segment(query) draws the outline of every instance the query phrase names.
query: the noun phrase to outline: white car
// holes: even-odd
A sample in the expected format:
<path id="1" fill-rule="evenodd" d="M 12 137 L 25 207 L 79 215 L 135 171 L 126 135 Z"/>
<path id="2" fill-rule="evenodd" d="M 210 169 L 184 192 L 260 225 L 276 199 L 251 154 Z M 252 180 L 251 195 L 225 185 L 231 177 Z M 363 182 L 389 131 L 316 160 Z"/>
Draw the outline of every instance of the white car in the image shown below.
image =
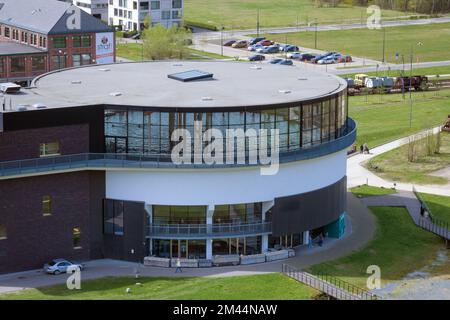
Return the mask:
<path id="1" fill-rule="evenodd" d="M 286 58 L 293 59 L 299 59 L 301 56 L 301 52 L 288 52 L 286 56 L 288 57 Z"/>
<path id="2" fill-rule="evenodd" d="M 55 259 L 44 265 L 44 272 L 51 274 L 57 275 L 62 273 L 66 273 L 68 268 L 68 267 L 72 267 L 79 268 L 81 271 L 85 268 L 83 264 L 76 264 L 64 259 Z"/>
<path id="3" fill-rule="evenodd" d="M 323 59 L 318 61 L 317 64 L 322 64 L 324 65 L 328 64 L 332 64 L 336 63 L 336 59 L 333 57 L 327 57 Z"/>

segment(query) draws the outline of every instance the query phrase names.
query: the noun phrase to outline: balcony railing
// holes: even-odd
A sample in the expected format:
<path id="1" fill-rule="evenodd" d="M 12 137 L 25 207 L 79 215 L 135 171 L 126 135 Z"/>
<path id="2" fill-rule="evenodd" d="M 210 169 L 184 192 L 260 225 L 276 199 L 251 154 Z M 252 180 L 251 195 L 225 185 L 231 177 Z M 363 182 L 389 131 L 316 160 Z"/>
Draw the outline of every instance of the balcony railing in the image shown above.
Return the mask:
<path id="1" fill-rule="evenodd" d="M 246 236 L 258 235 L 263 234 L 267 234 L 272 232 L 272 226 L 271 222 L 260 222 L 258 223 L 236 224 L 213 224 L 209 225 L 205 224 L 153 224 L 148 227 L 148 236 L 156 238 L 184 238 L 182 239 L 191 238 L 199 239 L 211 237 L 223 237 Z"/>
<path id="2" fill-rule="evenodd" d="M 78 170 L 82 170 L 88 168 L 100 169 L 115 168 L 140 168 L 144 169 L 155 168 L 177 168 L 204 169 L 215 168 L 238 167 L 259 166 L 259 164 L 251 164 L 247 161 L 243 164 L 237 163 L 229 164 L 225 163 L 221 164 L 176 164 L 172 162 L 171 155 L 166 154 L 152 155 L 109 153 L 85 153 L 81 154 L 63 155 L 31 159 L 0 162 L 0 177 L 13 177 L 19 175 L 30 175 L 55 171 Z M 284 163 L 312 159 L 334 153 L 345 149 L 352 145 L 356 138 L 356 124 L 352 119 L 348 119 L 348 123 L 346 131 L 344 135 L 337 139 L 308 147 L 292 151 L 280 152 L 279 159 L 279 163 Z"/>

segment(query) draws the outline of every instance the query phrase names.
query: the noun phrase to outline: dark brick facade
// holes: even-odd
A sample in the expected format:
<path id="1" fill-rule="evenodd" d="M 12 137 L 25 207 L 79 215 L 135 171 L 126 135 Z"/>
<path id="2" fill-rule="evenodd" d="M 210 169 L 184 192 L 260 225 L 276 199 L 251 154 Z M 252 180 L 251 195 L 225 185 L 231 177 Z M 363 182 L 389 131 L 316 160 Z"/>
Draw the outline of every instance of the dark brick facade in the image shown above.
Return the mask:
<path id="1" fill-rule="evenodd" d="M 89 124 L 80 124 L 78 125 L 73 125 L 24 130 L 11 131 L 0 133 L 0 161 L 5 161 L 23 159 L 39 158 L 40 143 L 45 143 L 58 141 L 60 145 L 60 150 L 62 155 L 83 153 L 89 152 Z"/>
<path id="2" fill-rule="evenodd" d="M 102 201 L 105 195 L 105 189 L 104 172 L 86 171 L 81 172 L 41 176 L 0 181 L 0 225 L 6 226 L 7 234 L 7 240 L 0 240 L 0 273 L 39 268 L 50 259 L 61 258 L 80 260 L 99 258 L 103 258 L 102 211 Z M 74 249 L 72 231 L 75 226 L 81 228 L 81 249 Z M 42 200 L 44 196 L 51 196 L 51 216 L 44 216 L 42 212 Z"/>

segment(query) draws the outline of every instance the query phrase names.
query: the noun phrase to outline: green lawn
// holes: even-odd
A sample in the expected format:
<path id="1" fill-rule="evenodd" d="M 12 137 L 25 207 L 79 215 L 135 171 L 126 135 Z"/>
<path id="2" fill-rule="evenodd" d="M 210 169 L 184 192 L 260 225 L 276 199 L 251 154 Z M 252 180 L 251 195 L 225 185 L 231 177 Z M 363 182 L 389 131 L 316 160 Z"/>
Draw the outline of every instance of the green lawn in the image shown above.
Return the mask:
<path id="1" fill-rule="evenodd" d="M 394 27 L 386 27 L 386 50 L 385 61 L 393 63 L 402 63 L 401 55 L 404 55 L 406 64 L 410 61 L 411 46 L 413 45 L 414 51 L 414 56 L 413 61 L 418 62 L 450 60 L 450 41 L 442 41 L 450 37 L 450 23 Z M 359 57 L 364 57 L 380 61 L 382 60 L 383 34 L 383 30 L 372 30 L 365 28 L 361 29 L 330 31 L 323 31 L 318 33 L 318 49 L 337 51 Z M 265 36 L 275 41 L 292 43 L 309 48 L 314 48 L 315 44 L 315 32 L 301 32 L 297 33 L 277 34 L 267 34 Z M 396 61 L 396 55 L 397 51 L 400 55 L 400 59 Z M 424 45 L 418 45 L 419 42 Z"/>
<path id="2" fill-rule="evenodd" d="M 441 196 L 429 194 L 421 194 L 422 198 L 427 204 L 432 212 L 433 217 L 439 220 L 448 223 L 450 226 L 450 197 Z"/>
<path id="3" fill-rule="evenodd" d="M 358 197 L 363 198 L 363 197 L 376 196 L 382 195 L 395 194 L 397 190 L 393 189 L 381 188 L 365 185 L 364 185 L 349 189 L 351 192 Z"/>
<path id="4" fill-rule="evenodd" d="M 260 9 L 260 25 L 262 28 L 296 26 L 298 21 L 299 25 L 304 25 L 317 19 L 319 23 L 326 24 L 350 22 L 356 23 L 360 23 L 362 17 L 365 22 L 368 16 L 366 12 L 367 8 L 359 7 L 355 6 L 341 5 L 335 8 L 329 7 L 316 7 L 313 0 L 244 0 L 185 0 L 185 19 L 188 21 L 205 23 L 219 27 L 223 26 L 227 29 L 255 29 L 257 21 L 257 10 Z M 383 19 L 391 17 L 408 15 L 409 13 L 387 10 L 383 10 Z"/>
<path id="5" fill-rule="evenodd" d="M 426 140 L 422 139 L 419 143 L 419 156 L 416 162 L 408 162 L 408 145 L 403 146 L 377 156 L 371 159 L 366 165 L 367 168 L 376 174 L 391 181 L 424 184 L 446 184 L 450 181 L 443 177 L 438 177 L 429 174 L 436 171 L 450 166 L 450 133 L 441 132 L 441 146 L 440 153 L 430 156 L 426 155 Z"/>
<path id="6" fill-rule="evenodd" d="M 365 142 L 372 148 L 375 146 L 436 126 L 443 123 L 449 113 L 450 107 L 450 90 L 440 90 L 442 91 L 424 92 L 413 92 L 412 125 L 410 128 L 410 105 L 408 93 L 403 100 L 402 94 L 392 94 L 356 96 L 349 98 L 349 116 L 358 122 L 358 132 L 357 141 L 358 145 Z"/>
<path id="7" fill-rule="evenodd" d="M 171 300 L 175 299 L 188 300 L 196 299 L 201 300 L 265 300 L 269 299 L 284 300 L 293 299 L 297 300 L 312 299 L 320 293 L 279 273 L 272 274 L 218 278 L 142 278 L 137 280 L 132 277 L 111 277 L 81 282 L 82 290 L 68 290 L 65 285 L 58 285 L 36 289 L 31 289 L 9 294 L 0 295 L 0 300 L 5 299 L 85 299 L 89 300 L 100 299 L 110 300 L 115 299 L 160 300 Z M 126 288 L 131 288 L 131 294 L 126 293 Z M 142 284 L 136 286 L 137 281 Z"/>
<path id="8" fill-rule="evenodd" d="M 377 223 L 377 229 L 375 237 L 367 246 L 348 256 L 329 262 L 316 265 L 310 268 L 311 273 L 321 273 L 334 276 L 358 286 L 365 288 L 368 275 L 366 272 L 368 266 L 373 265 L 378 265 L 381 270 L 382 286 L 392 281 L 399 280 L 409 273 L 420 269 L 430 264 L 436 257 L 437 251 L 444 246 L 440 239 L 436 236 L 415 226 L 406 209 L 402 208 L 378 207 L 374 207 L 370 209 L 375 215 Z"/>
<path id="9" fill-rule="evenodd" d="M 116 55 L 119 57 L 135 61 L 142 61 L 142 45 L 137 43 L 129 43 L 127 44 L 117 44 L 116 49 Z M 187 60 L 201 60 L 218 59 L 222 59 L 231 58 L 226 56 L 222 57 L 221 55 L 202 51 L 189 48 L 190 55 Z"/>

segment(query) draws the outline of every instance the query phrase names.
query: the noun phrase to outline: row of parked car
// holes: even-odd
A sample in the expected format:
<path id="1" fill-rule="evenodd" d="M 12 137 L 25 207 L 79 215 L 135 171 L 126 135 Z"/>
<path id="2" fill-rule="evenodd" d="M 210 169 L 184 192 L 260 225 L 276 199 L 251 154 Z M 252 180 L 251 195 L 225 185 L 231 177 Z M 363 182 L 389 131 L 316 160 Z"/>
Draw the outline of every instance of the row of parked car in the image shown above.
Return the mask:
<path id="1" fill-rule="evenodd" d="M 287 44 L 279 44 L 264 37 L 256 37 L 249 40 L 229 40 L 222 45 L 237 48 L 245 48 L 249 51 L 255 52 L 261 54 L 272 54 L 281 52 L 286 53 L 286 57 L 289 59 L 293 59 L 308 62 L 319 64 L 330 64 L 348 62 L 352 62 L 352 57 L 348 55 L 344 55 L 337 52 L 329 52 L 318 55 L 306 52 L 300 52 L 298 46 Z M 264 59 L 255 54 L 250 61 L 259 61 Z"/>

